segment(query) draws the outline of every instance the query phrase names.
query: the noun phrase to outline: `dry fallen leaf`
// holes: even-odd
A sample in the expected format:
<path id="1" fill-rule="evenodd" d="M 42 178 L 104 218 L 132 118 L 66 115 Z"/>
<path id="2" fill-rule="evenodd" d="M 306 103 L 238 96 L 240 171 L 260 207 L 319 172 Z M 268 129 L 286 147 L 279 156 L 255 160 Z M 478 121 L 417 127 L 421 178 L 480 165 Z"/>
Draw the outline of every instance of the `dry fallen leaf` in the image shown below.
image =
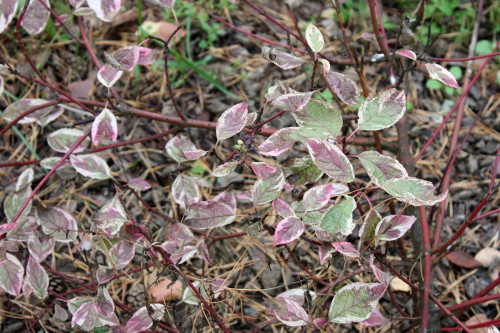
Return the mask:
<path id="1" fill-rule="evenodd" d="M 170 287 L 172 281 L 168 279 L 165 279 L 159 283 L 152 286 L 149 291 L 155 303 L 156 302 L 160 302 L 167 301 L 172 299 L 181 298 L 183 291 L 183 286 L 180 280 L 175 281 Z"/>
<path id="2" fill-rule="evenodd" d="M 497 249 L 491 248 L 487 247 L 489 248 L 484 248 L 479 251 L 475 256 L 474 259 L 480 263 L 484 267 L 488 267 L 492 265 L 496 262 L 497 263 L 499 263 L 500 257 L 500 253 Z"/>
<path id="3" fill-rule="evenodd" d="M 481 263 L 476 260 L 469 254 L 461 250 L 455 250 L 451 252 L 445 257 L 449 260 L 449 261 L 455 265 L 466 268 L 473 268 L 477 267 L 481 265 Z"/>
<path id="4" fill-rule="evenodd" d="M 151 35 L 155 35 L 160 38 L 166 41 L 170 36 L 177 28 L 177 25 L 167 22 L 161 22 L 145 21 L 141 26 L 147 33 Z M 173 44 L 173 39 L 176 38 L 177 42 L 186 35 L 186 31 L 184 29 L 180 29 L 175 36 L 169 43 L 168 45 L 170 48 Z"/>
<path id="5" fill-rule="evenodd" d="M 410 286 L 403 281 L 397 277 L 396 277 L 390 282 L 390 286 L 393 291 L 398 291 L 409 292 L 411 288 L 410 287 Z"/>
<path id="6" fill-rule="evenodd" d="M 465 322 L 465 325 L 470 326 L 482 323 L 489 321 L 488 317 L 484 314 L 477 314 L 470 318 Z M 479 328 L 471 329 L 471 332 L 476 333 L 488 333 L 488 329 L 487 327 L 485 328 Z"/>

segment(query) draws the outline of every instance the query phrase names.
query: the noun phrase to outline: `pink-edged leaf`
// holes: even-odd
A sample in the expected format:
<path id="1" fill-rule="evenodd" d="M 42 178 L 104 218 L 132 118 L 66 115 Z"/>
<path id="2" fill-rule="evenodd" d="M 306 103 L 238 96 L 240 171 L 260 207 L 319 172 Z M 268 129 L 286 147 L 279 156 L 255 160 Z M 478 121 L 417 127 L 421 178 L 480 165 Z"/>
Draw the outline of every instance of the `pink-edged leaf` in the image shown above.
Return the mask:
<path id="1" fill-rule="evenodd" d="M 41 159 L 40 165 L 44 168 L 50 170 L 61 160 L 61 157 L 49 157 L 42 160 Z M 70 166 L 70 162 L 66 159 L 59 167 L 57 170 L 61 170 L 69 166 Z"/>
<path id="2" fill-rule="evenodd" d="M 322 217 L 319 227 L 322 229 L 327 231 L 334 235 L 339 234 L 346 236 L 350 235 L 353 230 L 355 226 L 352 216 L 354 210 L 356 206 L 355 200 L 350 196 L 345 196 L 345 200 L 339 204 L 330 206 Z"/>
<path id="3" fill-rule="evenodd" d="M 365 99 L 362 103 L 358 111 L 358 122 L 360 130 L 371 130 L 369 131 L 379 130 L 390 127 L 399 121 L 403 116 L 406 110 L 406 96 L 404 91 L 391 88 L 382 91 Z"/>
<path id="4" fill-rule="evenodd" d="M 383 295 L 387 289 L 387 285 L 376 283 L 352 283 L 341 288 L 336 294 L 333 300 L 328 314 L 329 322 L 340 323 L 347 323 L 363 321 L 369 318 L 377 305 L 379 300 Z"/>
<path id="5" fill-rule="evenodd" d="M 44 233 L 49 236 L 53 237 L 56 241 L 61 242 L 71 242 L 76 240 L 77 235 L 78 231 L 78 227 L 76 221 L 69 213 L 62 209 L 57 207 L 53 207 L 46 210 L 38 213 L 37 215 L 38 221 L 41 226 Z"/>
<path id="6" fill-rule="evenodd" d="M 26 269 L 26 278 L 32 289 L 34 294 L 40 299 L 44 299 L 48 296 L 48 292 L 49 280 L 48 275 L 46 272 L 37 261 L 30 257 L 27 264 Z"/>
<path id="7" fill-rule="evenodd" d="M 263 45 L 261 52 L 263 58 L 270 61 L 282 69 L 291 69 L 297 67 L 301 65 L 305 62 L 304 60 L 291 54 L 287 53 Z"/>
<path id="8" fill-rule="evenodd" d="M 285 183 L 285 179 L 282 171 L 279 168 L 274 174 L 269 177 L 265 179 L 258 179 L 254 184 L 252 188 L 252 199 L 255 206 L 261 205 L 265 203 L 270 202 L 279 195 Z"/>
<path id="9" fill-rule="evenodd" d="M 416 55 L 413 51 L 405 49 L 401 50 L 399 50 L 395 52 L 397 55 L 411 59 L 415 61 L 417 60 L 417 56 Z"/>
<path id="10" fill-rule="evenodd" d="M 266 139 L 258 148 L 259 153 L 269 156 L 278 156 L 284 152 L 292 148 L 296 141 L 300 140 L 298 133 L 299 128 L 290 127 L 288 128 L 284 128 L 279 130 Z"/>
<path id="11" fill-rule="evenodd" d="M 179 174 L 172 185 L 171 193 L 174 201 L 182 207 L 186 207 L 192 204 L 199 202 L 199 198 L 200 194 L 198 186 L 192 177 L 184 174 Z"/>
<path id="12" fill-rule="evenodd" d="M 17 220 L 15 228 L 9 231 L 6 238 L 10 240 L 23 241 L 27 241 L 31 235 L 38 227 L 37 221 L 35 217 L 31 216 L 24 216 L 26 217 L 21 217 Z"/>
<path id="13" fill-rule="evenodd" d="M 310 189 L 304 193 L 303 202 L 304 210 L 305 212 L 310 211 L 317 210 L 321 208 L 327 204 L 330 200 L 332 192 L 332 184 L 326 184 L 324 185 L 316 186 Z"/>
<path id="14" fill-rule="evenodd" d="M 108 267 L 111 268 L 117 269 L 117 270 L 125 268 L 128 264 L 133 258 L 135 254 L 135 244 L 132 243 L 125 240 L 123 240 L 116 243 L 109 251 L 109 256 L 107 259 Z"/>
<path id="15" fill-rule="evenodd" d="M 378 309 L 375 309 L 369 318 L 361 322 L 362 325 L 371 327 L 373 326 L 377 326 L 384 325 L 389 321 L 382 314 Z"/>
<path id="16" fill-rule="evenodd" d="M 335 94 L 345 103 L 352 106 L 357 105 L 359 101 L 360 93 L 359 89 L 356 83 L 351 79 L 347 76 L 338 72 L 330 71 L 324 75 L 326 75 L 327 80 Z"/>
<path id="17" fill-rule="evenodd" d="M 195 203 L 188 206 L 185 224 L 194 229 L 210 229 L 227 225 L 233 222 L 236 216 L 236 208 L 225 203 L 213 200 L 205 201 Z"/>
<path id="18" fill-rule="evenodd" d="M 288 217 L 284 219 L 277 225 L 275 233 L 275 238 L 273 244 L 275 246 L 283 244 L 287 244 L 297 239 L 301 236 L 305 229 L 304 223 L 296 217 Z"/>
<path id="19" fill-rule="evenodd" d="M 73 315 L 72 320 L 72 327 L 76 326 L 86 331 L 90 331 L 94 329 L 97 323 L 98 319 L 98 311 L 96 303 L 94 301 L 90 301 L 85 303 L 77 309 Z"/>
<path id="20" fill-rule="evenodd" d="M 246 123 L 246 119 L 248 112 L 248 105 L 246 102 L 242 102 L 233 106 L 222 113 L 220 117 L 217 122 L 216 130 L 216 134 L 218 141 L 226 139 L 235 135 L 242 131 Z"/>
<path id="21" fill-rule="evenodd" d="M 112 87 L 117 81 L 121 76 L 123 73 L 123 71 L 115 68 L 113 66 L 106 64 L 99 69 L 97 76 L 98 79 L 101 83 L 102 84 L 108 88 Z"/>
<path id="22" fill-rule="evenodd" d="M 309 318 L 306 312 L 298 303 L 291 299 L 285 298 L 280 297 L 275 299 L 271 302 L 266 302 L 268 306 L 270 312 L 276 316 L 276 318 L 288 326 L 295 327 L 307 325 Z"/>
<path id="23" fill-rule="evenodd" d="M 99 286 L 98 291 L 96 298 L 96 305 L 99 312 L 101 314 L 106 317 L 108 317 L 114 312 L 115 306 L 113 300 L 104 286 Z"/>
<path id="24" fill-rule="evenodd" d="M 6 260 L 0 263 L 0 286 L 4 291 L 13 296 L 16 297 L 18 296 L 21 290 L 23 282 L 24 268 L 20 261 L 13 255 L 7 252 L 6 256 Z"/>
<path id="25" fill-rule="evenodd" d="M 150 189 L 151 187 L 150 183 L 146 181 L 139 178 L 135 178 L 129 181 L 128 181 L 127 185 L 133 189 L 139 191 L 146 191 Z"/>
<path id="26" fill-rule="evenodd" d="M 4 208 L 4 213 L 7 218 L 7 221 L 11 221 L 21 208 L 24 203 L 28 198 L 32 191 L 31 186 L 27 186 L 19 191 L 18 192 L 10 193 L 5 200 L 3 204 Z M 20 217 L 25 217 L 29 215 L 32 207 L 32 202 L 31 200 L 21 214 Z"/>
<path id="27" fill-rule="evenodd" d="M 25 170 L 19 175 L 19 176 L 16 182 L 15 192 L 16 191 L 17 192 L 26 187 L 30 185 L 33 181 L 34 177 L 34 173 L 33 168 L 29 168 Z"/>
<path id="28" fill-rule="evenodd" d="M 429 75 L 432 79 L 436 79 L 444 84 L 454 88 L 459 89 L 459 87 L 457 82 L 453 74 L 443 67 L 437 64 L 430 63 L 426 63 L 425 66 L 429 73 Z"/>
<path id="29" fill-rule="evenodd" d="M 331 244 L 332 243 L 323 243 L 319 249 L 319 254 L 320 264 L 323 265 L 324 263 L 331 255 L 335 250 Z"/>
<path id="30" fill-rule="evenodd" d="M 113 277 L 115 275 L 113 269 L 107 268 L 106 266 L 100 265 L 96 272 L 96 277 L 99 284 L 105 284 L 110 281 Z"/>
<path id="31" fill-rule="evenodd" d="M 179 134 L 168 141 L 165 148 L 169 156 L 179 163 L 191 160 L 195 160 L 203 156 L 208 152 L 203 150 L 197 149 L 190 139 L 183 135 Z"/>
<path id="32" fill-rule="evenodd" d="M 70 161 L 75 170 L 84 176 L 89 177 L 95 179 L 107 179 L 112 177 L 109 167 L 106 163 L 106 161 L 97 155 L 93 154 L 88 154 L 84 155 L 70 155 Z"/>
<path id="33" fill-rule="evenodd" d="M 52 251 L 55 245 L 56 240 L 52 237 L 44 235 L 41 231 L 37 230 L 30 235 L 28 242 L 28 249 L 30 254 L 36 261 L 41 262 L 46 259 Z"/>
<path id="34" fill-rule="evenodd" d="M 194 235 L 192 231 L 186 225 L 178 223 L 176 223 L 170 227 L 168 236 L 169 240 L 181 240 L 185 242 L 186 243 L 196 243 L 197 239 Z"/>
<path id="35" fill-rule="evenodd" d="M 144 306 L 137 310 L 127 323 L 126 326 L 126 333 L 137 333 L 149 329 L 153 324 L 153 320 L 159 320 L 163 316 L 164 306 L 163 304 L 150 304 L 150 307 L 153 311 L 152 315 L 150 315 L 148 309 Z"/>
<path id="36" fill-rule="evenodd" d="M 112 112 L 108 108 L 104 108 L 101 112 L 95 119 L 92 125 L 91 132 L 92 141 L 95 146 L 99 145 L 102 140 L 107 143 L 116 141 L 118 133 L 117 122 L 116 118 Z"/>
<path id="37" fill-rule="evenodd" d="M 291 112 L 298 112 L 302 110 L 309 102 L 312 95 L 317 91 L 310 91 L 305 93 L 299 92 L 295 92 L 287 94 L 282 95 L 278 97 L 272 101 L 272 105 L 283 110 Z"/>
<path id="38" fill-rule="evenodd" d="M 51 133 L 47 138 L 47 142 L 50 147 L 56 152 L 65 153 L 69 151 L 74 144 L 83 136 L 84 136 L 84 132 L 78 129 L 72 128 L 62 128 Z M 83 142 L 72 152 L 75 154 L 84 151 L 87 147 L 89 143 L 89 138 L 85 138 Z"/>
<path id="39" fill-rule="evenodd" d="M 383 218 L 378 224 L 375 231 L 375 236 L 381 236 L 377 239 L 380 241 L 384 240 L 387 241 L 395 240 L 403 236 L 411 227 L 416 220 L 416 217 L 412 216 L 402 215 L 391 215 Z"/>
<path id="40" fill-rule="evenodd" d="M 187 245 L 181 241 L 175 240 L 165 241 L 161 246 L 170 255 L 170 259 L 177 265 L 182 264 L 192 258 L 196 253 L 197 255 L 198 250 L 195 245 Z"/>
<path id="41" fill-rule="evenodd" d="M 353 258 L 359 258 L 359 253 L 355 247 L 349 242 L 335 242 L 331 244 L 335 249 L 335 250 L 341 253 L 346 256 Z"/>
<path id="42" fill-rule="evenodd" d="M 378 186 L 391 179 L 404 178 L 408 177 L 408 174 L 404 167 L 397 160 L 385 155 L 379 153 L 375 151 L 368 151 L 361 153 L 358 157 L 363 165 L 368 174 L 373 181 Z"/>
<path id="43" fill-rule="evenodd" d="M 348 159 L 339 147 L 328 141 L 316 138 L 308 138 L 310 139 L 305 139 L 306 145 L 314 162 L 324 173 L 338 181 L 350 182 L 354 180 L 354 172 L 351 164 Z"/>
<path id="44" fill-rule="evenodd" d="M 207 245 L 206 245 L 205 241 L 201 240 L 197 245 L 197 251 L 198 257 L 199 257 L 203 260 L 209 265 L 212 265 L 213 263 L 210 256 Z"/>
<path id="45" fill-rule="evenodd" d="M 40 99 L 36 99 L 24 98 L 13 103 L 8 106 L 4 111 L 2 116 L 6 122 L 11 122 L 19 116 L 25 112 L 33 108 L 40 106 L 49 102 L 48 100 Z M 44 126 L 54 120 L 62 114 L 63 110 L 55 106 L 50 106 L 38 110 L 31 113 L 17 122 L 20 124 L 26 124 L 31 123 L 36 121 L 39 125 Z"/>
<path id="46" fill-rule="evenodd" d="M 256 176 L 263 179 L 269 178 L 272 175 L 277 171 L 276 167 L 273 166 L 264 162 L 251 162 L 251 167 Z"/>
<path id="47" fill-rule="evenodd" d="M 72 299 L 67 301 L 67 307 L 70 313 L 73 314 L 84 304 L 90 302 L 94 301 L 94 298 L 89 296 L 82 296 L 80 297 L 76 297 Z"/>
<path id="48" fill-rule="evenodd" d="M 39 1 L 31 1 L 26 11 L 22 21 L 21 26 L 31 35 L 35 35 L 41 33 L 44 29 L 50 17 L 50 13 L 46 7 Z M 43 0 L 46 6 L 50 8 L 50 2 L 47 0 Z"/>
<path id="49" fill-rule="evenodd" d="M 9 24 L 15 15 L 18 3 L 18 0 L 2 0 L 0 3 L 0 34 L 2 33 Z"/>
<path id="50" fill-rule="evenodd" d="M 284 298 L 293 300 L 301 306 L 303 306 L 305 302 L 305 294 L 307 293 L 309 294 L 309 298 L 312 302 L 313 301 L 315 300 L 317 296 L 315 292 L 306 290 L 301 288 L 297 288 L 295 289 L 291 289 L 281 293 L 276 296 L 276 298 Z"/>
<path id="51" fill-rule="evenodd" d="M 415 206 L 420 206 L 424 205 L 431 206 L 446 199 L 448 192 L 442 193 L 436 196 L 434 195 L 435 189 L 434 185 L 430 182 L 420 179 L 412 177 L 408 177 L 409 178 L 392 179 L 381 185 L 382 189 L 400 201 Z"/>
<path id="52" fill-rule="evenodd" d="M 105 205 L 91 215 L 90 222 L 92 222 L 97 228 L 104 229 L 112 227 L 116 225 L 121 225 L 129 220 L 127 216 L 122 214 L 122 212 L 113 206 Z"/>
<path id="53" fill-rule="evenodd" d="M 98 18 L 103 21 L 110 22 L 115 15 L 117 14 L 120 9 L 121 4 L 121 0 L 87 0 L 88 6 L 94 10 Z"/>
<path id="54" fill-rule="evenodd" d="M 149 48 L 143 47 L 137 47 L 139 50 L 139 58 L 137 64 L 139 65 L 143 65 L 145 66 L 153 64 L 155 60 L 154 54 L 154 50 Z"/>
<path id="55" fill-rule="evenodd" d="M 117 50 L 111 53 L 104 53 L 106 59 L 111 66 L 118 70 L 125 71 L 132 71 L 137 64 L 139 60 L 140 54 L 140 49 L 135 46 L 130 46 L 128 47 L 124 47 Z"/>
<path id="56" fill-rule="evenodd" d="M 291 207 L 284 201 L 278 198 L 275 198 L 272 203 L 273 207 L 278 215 L 279 215 L 284 218 L 292 217 L 296 217 L 295 213 Z"/>
<path id="57" fill-rule="evenodd" d="M 230 161 L 218 166 L 217 168 L 213 170 L 212 175 L 215 177 L 224 177 L 228 175 L 235 170 L 239 163 L 238 161 Z"/>
<path id="58" fill-rule="evenodd" d="M 172 9 L 175 4 L 175 0 L 158 0 L 159 4 L 165 7 Z"/>
<path id="59" fill-rule="evenodd" d="M 306 30 L 305 35 L 306 40 L 309 46 L 314 53 L 318 53 L 322 50 L 324 45 L 324 41 L 323 36 L 319 29 L 311 23 L 310 23 Z"/>

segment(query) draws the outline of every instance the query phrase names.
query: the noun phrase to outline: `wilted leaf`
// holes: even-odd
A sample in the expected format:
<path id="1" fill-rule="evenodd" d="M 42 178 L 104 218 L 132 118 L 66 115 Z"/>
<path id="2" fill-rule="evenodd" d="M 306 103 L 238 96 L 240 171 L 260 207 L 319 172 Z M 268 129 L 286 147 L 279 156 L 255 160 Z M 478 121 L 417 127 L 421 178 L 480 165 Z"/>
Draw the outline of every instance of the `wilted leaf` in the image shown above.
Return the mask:
<path id="1" fill-rule="evenodd" d="M 223 140 L 229 138 L 242 131 L 245 126 L 246 122 L 246 118 L 248 113 L 248 103 L 243 102 L 233 106 L 222 113 L 220 117 L 217 122 L 216 130 L 216 134 L 218 141 Z"/>
<path id="2" fill-rule="evenodd" d="M 96 146 L 103 140 L 112 142 L 116 141 L 118 132 L 117 121 L 113 113 L 108 109 L 104 108 L 101 112 L 95 119 L 92 125 L 91 131 L 92 143 Z"/>
<path id="3" fill-rule="evenodd" d="M 459 89 L 459 87 L 455 78 L 452 73 L 448 71 L 448 70 L 437 64 L 428 63 L 424 65 L 428 71 L 431 78 L 439 81 L 446 85 L 447 85 L 454 88 Z"/>
<path id="4" fill-rule="evenodd" d="M 20 293 L 23 281 L 24 269 L 20 262 L 13 254 L 7 253 L 6 256 L 7 260 L 0 262 L 0 286 L 4 291 L 13 296 L 17 297 Z"/>
<path id="5" fill-rule="evenodd" d="M 36 35 L 43 31 L 50 17 L 50 13 L 46 7 L 42 5 L 41 1 L 31 1 L 29 5 L 21 22 L 21 26 L 31 35 Z M 50 8 L 50 1 L 44 1 L 45 4 Z"/>
<path id="6" fill-rule="evenodd" d="M 393 196 L 398 200 L 411 205 L 416 206 L 426 205 L 430 206 L 445 200 L 448 194 L 448 191 L 437 196 L 434 195 L 435 189 L 434 185 L 427 181 L 411 177 L 407 177 L 409 178 L 393 179 L 386 182 L 380 186 L 388 193 Z"/>
<path id="7" fill-rule="evenodd" d="M 289 243 L 299 238 L 305 230 L 304 223 L 299 219 L 295 217 L 287 217 L 280 222 L 277 226 L 275 232 L 275 238 L 273 244 L 275 246 Z"/>
<path id="8" fill-rule="evenodd" d="M 370 177 L 374 182 L 378 186 L 391 179 L 404 178 L 408 177 L 407 171 L 405 169 L 398 161 L 388 156 L 379 153 L 375 151 L 365 151 L 358 156 L 365 169 Z"/>
<path id="9" fill-rule="evenodd" d="M 481 263 L 476 260 L 469 254 L 461 250 L 456 249 L 449 253 L 446 257 L 450 262 L 458 266 L 465 268 L 475 268 L 481 266 Z"/>
<path id="10" fill-rule="evenodd" d="M 314 138 L 308 138 L 310 139 L 305 139 L 306 145 L 314 162 L 324 173 L 338 181 L 350 182 L 354 180 L 354 173 L 353 168 L 348 159 L 338 146 L 325 140 Z"/>
<path id="11" fill-rule="evenodd" d="M 500 262 L 500 251 L 494 248 L 487 247 L 482 249 L 475 255 L 474 259 L 480 263 L 484 267 L 488 267 L 492 266 L 496 261 Z"/>
<path id="12" fill-rule="evenodd" d="M 321 221 L 319 226 L 320 228 L 329 232 L 332 234 L 340 234 L 344 236 L 350 235 L 356 225 L 353 222 L 352 215 L 354 210 L 356 206 L 355 201 L 352 197 L 346 196 L 344 201 L 337 205 L 330 206 L 324 215 Z"/>
<path id="13" fill-rule="evenodd" d="M 306 30 L 305 36 L 308 44 L 311 49 L 314 53 L 318 53 L 322 50 L 324 45 L 324 41 L 323 36 L 319 29 L 311 23 L 310 23 Z"/>
<path id="14" fill-rule="evenodd" d="M 376 283 L 352 283 L 340 289 L 336 294 L 333 300 L 328 314 L 329 322 L 340 323 L 346 323 L 363 321 L 369 318 L 377 305 L 378 301 L 383 295 L 387 289 L 387 285 Z"/>
<path id="15" fill-rule="evenodd" d="M 77 141 L 81 139 L 85 134 L 84 132 L 78 129 L 72 128 L 62 128 L 51 133 L 47 138 L 47 142 L 50 147 L 56 152 L 65 153 L 69 151 L 75 145 Z M 80 153 L 86 149 L 90 140 L 87 136 L 80 145 L 73 150 L 73 154 Z"/>
<path id="16" fill-rule="evenodd" d="M 359 100 L 360 93 L 359 89 L 354 81 L 347 76 L 343 74 L 334 71 L 330 71 L 325 74 L 328 82 L 330 86 L 336 95 L 345 103 L 353 106 L 358 104 Z"/>
<path id="17" fill-rule="evenodd" d="M 275 315 L 277 319 L 284 323 L 286 325 L 291 327 L 295 327 L 307 325 L 309 318 L 307 314 L 303 308 L 295 301 L 291 299 L 287 298 L 280 297 L 273 300 L 264 300 L 270 312 Z"/>
<path id="18" fill-rule="evenodd" d="M 360 130 L 368 130 L 372 131 L 379 130 L 390 127 L 399 121 L 403 116 L 406 110 L 406 99 L 405 92 L 393 88 L 382 91 L 365 99 L 361 104 L 358 113 L 359 118 L 358 122 Z"/>
<path id="19" fill-rule="evenodd" d="M 304 60 L 291 54 L 287 53 L 263 45 L 261 53 L 263 58 L 270 61 L 282 69 L 291 69 L 297 67 L 301 65 L 305 62 Z"/>

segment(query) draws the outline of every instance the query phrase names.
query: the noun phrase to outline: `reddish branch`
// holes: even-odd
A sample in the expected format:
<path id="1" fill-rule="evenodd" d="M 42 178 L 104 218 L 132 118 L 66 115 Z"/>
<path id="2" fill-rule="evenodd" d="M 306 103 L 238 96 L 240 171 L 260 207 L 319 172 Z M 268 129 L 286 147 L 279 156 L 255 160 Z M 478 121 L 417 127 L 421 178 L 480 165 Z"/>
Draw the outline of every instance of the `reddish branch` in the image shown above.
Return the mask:
<path id="1" fill-rule="evenodd" d="M 429 301 L 429 295 L 431 288 L 431 258 L 430 251 L 431 253 L 430 234 L 428 222 L 426 218 L 425 209 L 423 205 L 419 207 L 422 232 L 424 244 L 424 286 L 422 304 L 422 313 L 421 328 L 422 332 L 426 331 L 428 327 L 428 321 L 429 315 L 428 311 Z"/>

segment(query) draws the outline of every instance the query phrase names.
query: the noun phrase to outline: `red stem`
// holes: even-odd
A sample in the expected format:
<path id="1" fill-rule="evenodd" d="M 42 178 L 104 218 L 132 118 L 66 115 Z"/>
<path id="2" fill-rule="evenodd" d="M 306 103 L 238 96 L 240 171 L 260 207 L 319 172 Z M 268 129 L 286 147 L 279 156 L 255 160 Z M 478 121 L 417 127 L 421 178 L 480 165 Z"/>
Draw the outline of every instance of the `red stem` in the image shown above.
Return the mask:
<path id="1" fill-rule="evenodd" d="M 469 325 L 468 328 L 472 329 L 479 328 L 494 326 L 499 325 L 500 323 L 500 319 L 495 319 L 497 320 L 493 320 L 473 325 Z M 450 328 L 442 328 L 441 331 L 458 331 L 462 329 L 459 327 L 452 327 Z"/>
<path id="2" fill-rule="evenodd" d="M 425 208 L 420 205 L 419 209 L 424 245 L 424 286 L 422 304 L 422 309 L 421 332 L 423 333 L 427 331 L 428 325 L 428 319 L 429 315 L 428 311 L 429 301 L 429 296 L 431 285 L 431 254 L 430 233 L 427 218 L 426 220 Z"/>
<path id="3" fill-rule="evenodd" d="M 27 161 L 15 162 L 2 163 L 0 164 L 0 168 L 3 167 L 10 167 L 15 166 L 30 165 L 35 164 L 40 162 L 40 160 L 31 160 Z"/>
<path id="4" fill-rule="evenodd" d="M 122 146 L 131 145 L 133 144 L 145 142 L 157 139 L 168 135 L 178 130 L 177 128 L 173 128 L 171 129 L 170 129 L 165 132 L 161 133 L 151 136 L 133 140 L 120 142 L 104 146 L 99 147 L 92 149 L 93 153 L 106 150 L 111 149 Z"/>
<path id="5" fill-rule="evenodd" d="M 500 299 L 500 293 L 496 293 L 498 294 L 494 294 L 480 297 L 475 297 L 472 299 L 468 301 L 458 304 L 455 305 L 448 308 L 449 311 L 454 312 L 461 309 L 468 308 L 473 305 L 479 304 L 487 301 Z"/>
<path id="6" fill-rule="evenodd" d="M 499 56 L 500 54 L 500 52 L 497 52 L 486 55 L 483 55 L 471 57 L 463 58 L 431 58 L 431 61 L 440 62 L 461 62 L 468 61 L 485 58 L 492 56 Z"/>

